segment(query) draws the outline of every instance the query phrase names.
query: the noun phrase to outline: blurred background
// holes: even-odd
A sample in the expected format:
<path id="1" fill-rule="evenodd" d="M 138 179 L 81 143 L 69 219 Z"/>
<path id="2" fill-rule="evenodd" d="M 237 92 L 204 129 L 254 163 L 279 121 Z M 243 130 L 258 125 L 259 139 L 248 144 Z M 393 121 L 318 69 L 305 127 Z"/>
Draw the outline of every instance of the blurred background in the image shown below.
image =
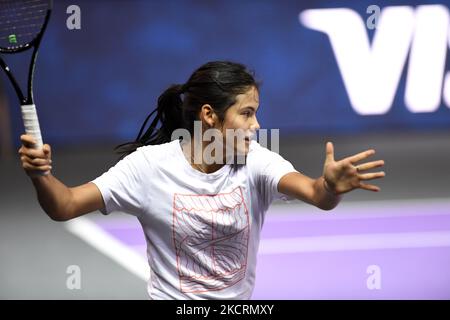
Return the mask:
<path id="1" fill-rule="evenodd" d="M 334 141 L 336 158 L 342 158 L 369 148 L 376 148 L 375 159 L 385 159 L 386 178 L 375 183 L 381 187 L 380 194 L 358 190 L 346 195 L 338 209 L 326 213 L 298 201 L 274 204 L 268 212 L 260 250 L 254 299 L 450 299 L 450 83 L 448 79 L 450 1 L 301 1 L 239 0 L 219 1 L 57 0 L 39 53 L 34 84 L 34 93 L 44 140 L 53 147 L 54 174 L 70 187 L 90 181 L 111 167 L 118 159 L 112 150 L 115 145 L 134 139 L 144 119 L 155 107 L 158 96 L 171 84 L 185 82 L 193 71 L 209 60 L 228 60 L 245 63 L 261 82 L 259 121 L 262 128 L 280 129 L 280 154 L 293 163 L 296 169 L 312 177 L 321 176 L 326 140 Z M 0 299 L 146 299 L 145 243 L 137 221 L 120 213 L 107 217 L 95 213 L 66 223 L 52 222 L 39 207 L 32 185 L 21 169 L 17 154 L 20 134 L 24 131 L 18 101 L 6 77 L 0 74 Z M 74 269 L 69 266 L 79 266 L 82 287 L 69 289 L 68 282 Z M 21 65 L 18 58 L 6 56 L 17 74 L 25 74 L 27 65 Z"/>

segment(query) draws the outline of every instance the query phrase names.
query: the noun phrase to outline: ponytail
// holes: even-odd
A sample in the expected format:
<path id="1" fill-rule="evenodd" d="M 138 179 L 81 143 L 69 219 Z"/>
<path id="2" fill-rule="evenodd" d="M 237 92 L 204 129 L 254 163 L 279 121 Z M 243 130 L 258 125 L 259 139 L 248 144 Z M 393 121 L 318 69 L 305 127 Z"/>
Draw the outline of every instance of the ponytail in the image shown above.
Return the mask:
<path id="1" fill-rule="evenodd" d="M 134 142 L 128 142 L 117 146 L 114 150 L 121 155 L 120 159 L 137 150 L 137 148 L 148 145 L 155 145 L 170 142 L 173 131 L 180 128 L 184 128 L 184 125 L 182 109 L 183 102 L 181 96 L 184 90 L 182 85 L 172 85 L 167 90 L 162 93 L 158 99 L 158 105 L 146 118 Z M 144 132 L 148 122 L 153 114 L 156 114 L 147 130 Z M 158 123 L 162 124 L 157 128 Z"/>

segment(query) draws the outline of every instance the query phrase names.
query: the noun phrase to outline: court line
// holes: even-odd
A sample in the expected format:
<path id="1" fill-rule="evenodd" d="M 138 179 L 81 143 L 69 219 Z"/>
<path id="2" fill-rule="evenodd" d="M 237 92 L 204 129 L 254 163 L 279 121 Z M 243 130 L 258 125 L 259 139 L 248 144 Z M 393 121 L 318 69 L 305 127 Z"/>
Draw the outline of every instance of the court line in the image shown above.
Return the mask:
<path id="1" fill-rule="evenodd" d="M 265 219 L 267 221 L 285 221 L 308 220 L 321 220 L 328 219 L 332 220 L 353 219 L 366 219 L 390 217 L 405 217 L 424 216 L 431 215 L 435 216 L 444 215 L 442 216 L 450 215 L 450 198 L 427 198 L 426 199 L 394 200 L 362 201 L 343 202 L 336 208 L 330 211 L 324 211 L 310 205 L 304 203 L 292 204 L 282 204 L 272 205 L 267 212 Z M 428 213 L 433 208 L 445 209 L 438 212 Z M 426 213 L 421 212 L 421 209 L 428 210 Z M 377 212 L 373 212 L 375 207 Z M 363 212 L 368 208 L 367 212 Z"/>
<path id="2" fill-rule="evenodd" d="M 331 251 L 332 252 L 341 251 L 364 250 L 397 249 L 416 248 L 439 247 L 445 247 L 450 246 L 450 231 L 433 231 L 431 232 L 412 232 L 390 233 L 363 234 L 308 237 L 285 238 L 271 239 L 261 239 L 260 245 L 259 254 L 269 255 L 270 254 L 282 254 Z"/>
<path id="3" fill-rule="evenodd" d="M 150 274 L 148 263 L 145 257 L 130 248 L 122 242 L 105 231 L 95 223 L 84 217 L 80 217 L 64 223 L 65 228 L 72 233 L 88 243 L 96 249 L 107 256 L 132 273 L 145 281 L 149 280 Z"/>

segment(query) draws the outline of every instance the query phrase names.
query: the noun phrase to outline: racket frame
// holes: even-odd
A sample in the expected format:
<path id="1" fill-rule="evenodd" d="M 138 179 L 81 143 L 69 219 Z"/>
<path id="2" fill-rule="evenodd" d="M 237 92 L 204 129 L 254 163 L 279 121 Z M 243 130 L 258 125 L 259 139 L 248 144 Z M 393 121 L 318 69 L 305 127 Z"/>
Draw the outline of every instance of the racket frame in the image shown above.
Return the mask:
<path id="1" fill-rule="evenodd" d="M 44 22 L 40 32 L 32 41 L 24 45 L 16 47 L 10 48 L 4 48 L 0 47 L 0 53 L 9 54 L 13 54 L 22 52 L 28 50 L 33 47 L 34 49 L 32 53 L 28 72 L 27 83 L 27 96 L 25 96 L 18 82 L 15 78 L 11 70 L 0 55 L 0 66 L 5 72 L 8 78 L 12 84 L 15 90 L 21 105 L 34 105 L 33 90 L 33 79 L 35 70 L 35 66 L 37 58 L 38 50 L 45 31 L 49 22 L 53 6 L 53 0 L 48 0 L 49 4 Z"/>

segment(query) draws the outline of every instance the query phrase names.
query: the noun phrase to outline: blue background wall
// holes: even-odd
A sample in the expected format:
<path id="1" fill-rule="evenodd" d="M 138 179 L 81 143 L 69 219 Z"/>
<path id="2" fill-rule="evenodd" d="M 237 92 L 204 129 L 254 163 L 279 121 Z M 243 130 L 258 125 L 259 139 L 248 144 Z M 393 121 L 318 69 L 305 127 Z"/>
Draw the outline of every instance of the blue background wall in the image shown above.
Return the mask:
<path id="1" fill-rule="evenodd" d="M 360 116 L 351 107 L 328 37 L 324 34 L 308 29 L 299 23 L 298 14 L 305 9 L 318 8 L 347 7 L 355 10 L 365 19 L 368 15 L 365 10 L 373 1 L 193 1 L 140 1 L 136 0 L 86 1 L 59 1 L 55 3 L 54 13 L 47 33 L 43 41 L 36 72 L 35 95 L 45 141 L 55 144 L 66 143 L 72 144 L 130 140 L 134 138 L 144 118 L 154 108 L 158 95 L 171 83 L 183 83 L 196 68 L 207 61 L 225 59 L 242 62 L 255 71 L 258 78 L 262 80 L 260 120 L 261 126 L 267 128 L 279 128 L 284 132 L 295 134 L 312 133 L 329 134 L 394 130 L 432 130 L 450 127 L 450 109 L 443 104 L 435 113 L 414 114 L 407 110 L 404 103 L 405 69 L 391 110 L 383 116 Z M 11 116 L 14 138 L 23 131 L 15 97 L 3 74 L 1 79 L 7 88 L 12 112 Z M 66 9 L 72 3 L 81 7 L 81 30 L 68 30 L 66 26 Z M 376 1 L 380 7 L 391 5 L 413 5 L 446 2 L 410 1 Z"/>

